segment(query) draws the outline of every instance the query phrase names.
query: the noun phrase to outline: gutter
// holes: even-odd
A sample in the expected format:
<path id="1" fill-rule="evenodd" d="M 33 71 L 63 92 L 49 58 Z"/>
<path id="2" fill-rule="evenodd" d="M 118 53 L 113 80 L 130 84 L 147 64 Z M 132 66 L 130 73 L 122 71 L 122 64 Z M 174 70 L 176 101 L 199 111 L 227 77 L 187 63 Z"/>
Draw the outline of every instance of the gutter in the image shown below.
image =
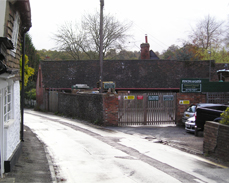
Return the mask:
<path id="1" fill-rule="evenodd" d="M 158 91 L 156 90 L 167 91 L 171 91 L 171 90 L 175 91 L 179 91 L 181 89 L 179 88 L 115 88 L 115 90 L 131 90 L 129 91 L 134 90 L 139 90 L 137 91 L 146 90 L 153 90 Z M 71 90 L 71 88 L 45 88 L 45 90 Z M 98 89 L 99 90 L 98 88 L 94 88 L 94 89 Z"/>
<path id="2" fill-rule="evenodd" d="M 177 91 L 178 90 L 179 92 L 180 88 L 115 88 L 115 90 L 156 90 L 154 91 L 158 90 L 171 91 L 172 90 Z"/>
<path id="3" fill-rule="evenodd" d="M 20 13 L 22 17 L 22 53 L 22 81 L 21 98 L 21 122 L 20 139 L 23 143 L 24 141 L 24 74 L 25 56 L 25 34 L 28 32 L 32 25 L 31 20 L 31 13 L 30 4 L 29 0 L 26 0 L 22 1 L 18 0 L 16 6 L 20 11 Z"/>

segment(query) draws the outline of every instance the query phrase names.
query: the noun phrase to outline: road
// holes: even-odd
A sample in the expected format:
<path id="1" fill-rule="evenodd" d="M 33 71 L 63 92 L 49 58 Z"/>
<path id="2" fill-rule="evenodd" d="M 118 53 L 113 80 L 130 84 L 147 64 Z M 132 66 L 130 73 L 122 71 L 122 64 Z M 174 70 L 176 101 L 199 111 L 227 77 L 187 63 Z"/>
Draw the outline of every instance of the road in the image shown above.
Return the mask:
<path id="1" fill-rule="evenodd" d="M 199 157 L 159 143 L 146 139 L 144 135 L 136 134 L 132 135 L 86 124 L 78 120 L 70 119 L 46 113 L 37 112 L 32 110 L 25 110 L 25 125 L 29 127 L 38 137 L 45 144 L 49 154 L 52 158 L 52 162 L 54 166 L 58 180 L 62 180 L 66 182 L 73 183 L 83 182 L 86 183 L 104 182 L 108 183 L 113 182 L 137 183 L 168 182 L 195 182 L 199 183 L 206 182 L 211 183 L 222 182 L 229 182 L 228 168 L 214 163 Z"/>

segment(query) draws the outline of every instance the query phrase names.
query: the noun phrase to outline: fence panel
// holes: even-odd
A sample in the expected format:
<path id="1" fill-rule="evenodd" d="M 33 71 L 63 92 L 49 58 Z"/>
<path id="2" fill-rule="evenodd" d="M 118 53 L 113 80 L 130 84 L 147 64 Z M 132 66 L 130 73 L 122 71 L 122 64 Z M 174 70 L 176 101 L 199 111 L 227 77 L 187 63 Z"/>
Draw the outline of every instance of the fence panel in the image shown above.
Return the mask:
<path id="1" fill-rule="evenodd" d="M 207 103 L 217 103 L 222 104 L 229 105 L 229 92 L 217 92 L 211 93 L 213 92 L 208 92 L 207 95 Z"/>
<path id="2" fill-rule="evenodd" d="M 51 112 L 58 112 L 58 91 L 49 91 L 49 103 L 48 104 L 50 113 Z"/>

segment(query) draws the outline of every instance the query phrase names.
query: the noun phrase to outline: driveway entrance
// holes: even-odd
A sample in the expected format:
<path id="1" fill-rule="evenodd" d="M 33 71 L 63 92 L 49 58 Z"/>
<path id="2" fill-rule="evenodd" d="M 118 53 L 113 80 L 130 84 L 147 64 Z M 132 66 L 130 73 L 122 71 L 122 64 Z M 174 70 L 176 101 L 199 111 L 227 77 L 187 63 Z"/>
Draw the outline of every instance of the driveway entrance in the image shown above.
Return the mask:
<path id="1" fill-rule="evenodd" d="M 175 124 L 175 120 L 176 98 L 176 93 L 158 92 L 154 92 L 156 93 L 139 93 L 123 94 L 119 94 L 119 107 L 118 118 L 119 122 L 118 125 L 120 126 L 133 125 L 150 125 L 171 124 Z"/>

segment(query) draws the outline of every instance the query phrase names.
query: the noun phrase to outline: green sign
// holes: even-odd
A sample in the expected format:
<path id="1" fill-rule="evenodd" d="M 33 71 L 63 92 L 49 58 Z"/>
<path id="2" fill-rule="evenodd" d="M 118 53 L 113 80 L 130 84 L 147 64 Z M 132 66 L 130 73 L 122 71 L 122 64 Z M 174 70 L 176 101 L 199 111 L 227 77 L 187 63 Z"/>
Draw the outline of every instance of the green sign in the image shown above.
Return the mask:
<path id="1" fill-rule="evenodd" d="M 104 89 L 115 88 L 115 83 L 109 82 L 103 82 L 103 85 Z"/>
<path id="2" fill-rule="evenodd" d="M 159 100 L 159 96 L 155 95 L 149 95 L 148 97 L 148 101 L 158 101 Z"/>
<path id="3" fill-rule="evenodd" d="M 172 95 L 163 95 L 163 101 L 173 101 L 174 100 L 174 96 Z"/>
<path id="4" fill-rule="evenodd" d="M 192 93 L 192 92 L 196 93 L 194 92 L 202 92 L 202 80 L 200 79 L 185 79 L 181 80 L 181 92 L 185 93 L 186 92 Z"/>

